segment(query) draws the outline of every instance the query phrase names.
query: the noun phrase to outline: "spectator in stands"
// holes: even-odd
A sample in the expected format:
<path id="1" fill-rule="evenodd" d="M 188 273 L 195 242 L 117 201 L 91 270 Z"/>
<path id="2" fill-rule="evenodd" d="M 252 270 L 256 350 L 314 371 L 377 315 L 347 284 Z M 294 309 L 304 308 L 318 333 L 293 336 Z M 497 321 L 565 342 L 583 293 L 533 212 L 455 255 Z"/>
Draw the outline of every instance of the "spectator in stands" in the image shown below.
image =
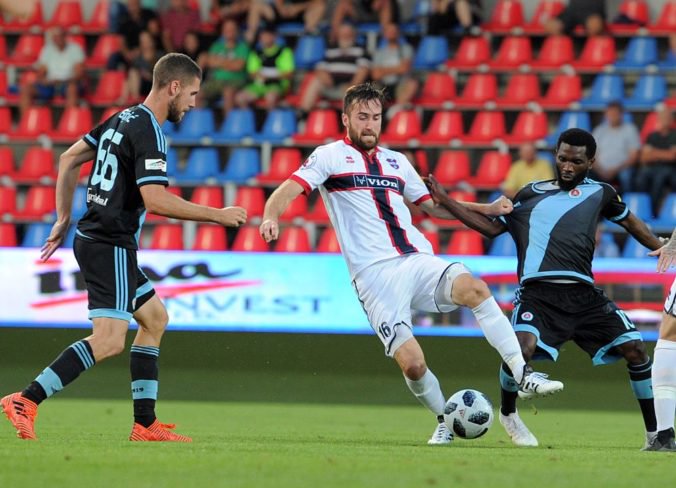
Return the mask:
<path id="1" fill-rule="evenodd" d="M 340 28 L 345 22 L 347 18 L 354 22 L 379 22 L 382 28 L 386 25 L 398 22 L 399 15 L 398 8 L 398 2 L 395 0 L 338 0 L 331 19 L 331 29 L 329 37 L 329 41 L 333 43 L 338 41 Z"/>
<path id="2" fill-rule="evenodd" d="M 235 20 L 226 20 L 222 25 L 222 37 L 215 41 L 209 49 L 207 63 L 209 70 L 199 95 L 202 100 L 212 103 L 222 97 L 223 101 L 223 108 L 226 113 L 234 107 L 235 95 L 247 82 L 246 62 L 250 52 L 248 44 L 239 38 L 239 29 Z"/>
<path id="3" fill-rule="evenodd" d="M 202 49 L 202 42 L 199 33 L 195 31 L 189 31 L 186 35 L 180 48 L 179 52 L 188 56 L 199 65 L 203 72 L 203 76 L 206 76 L 207 61 L 208 53 Z"/>
<path id="4" fill-rule="evenodd" d="M 577 26 L 582 26 L 587 36 L 594 36 L 601 35 L 605 30 L 606 18 L 606 11 L 605 0 L 569 0 L 566 8 L 556 17 L 551 19 L 546 23 L 545 28 L 548 34 L 555 35 L 560 35 L 562 34 L 571 35 Z"/>
<path id="5" fill-rule="evenodd" d="M 506 177 L 501 189 L 504 195 L 511 199 L 523 187 L 527 184 L 533 181 L 549 180 L 555 178 L 552 164 L 548 161 L 537 157 L 536 148 L 532 143 L 523 143 L 519 149 L 519 159 L 513 162 Z"/>
<path id="6" fill-rule="evenodd" d="M 608 104 L 605 113 L 605 121 L 593 130 L 593 135 L 597 143 L 596 161 L 593 165 L 590 173 L 591 177 L 620 187 L 622 192 L 631 191 L 635 165 L 636 165 L 641 144 L 638 130 L 632 122 L 625 122 L 623 107 L 619 100 Z"/>
<path id="7" fill-rule="evenodd" d="M 287 93 L 290 87 L 295 67 L 293 53 L 291 49 L 278 43 L 275 27 L 267 24 L 259 33 L 259 47 L 249 54 L 246 65 L 246 70 L 250 79 L 250 83 L 236 95 L 236 101 L 241 106 L 246 106 L 259 99 L 264 98 L 267 108 L 274 108 L 277 104 Z"/>
<path id="8" fill-rule="evenodd" d="M 414 51 L 410 44 L 400 38 L 399 27 L 395 24 L 387 24 L 383 30 L 383 37 L 386 43 L 375 51 L 371 71 L 371 79 L 385 86 L 387 97 L 395 102 L 387 111 L 387 117 L 391 118 L 396 112 L 406 107 L 416 95 L 420 82 L 411 75 L 411 69 Z"/>
<path id="9" fill-rule="evenodd" d="M 116 32 L 122 36 L 122 46 L 121 51 L 112 54 L 108 62 L 108 69 L 113 70 L 128 70 L 133 61 L 139 54 L 139 40 L 141 32 L 147 31 L 159 38 L 161 29 L 158 16 L 153 10 L 141 7 L 141 0 L 127 0 L 126 9 L 123 9 L 119 15 L 118 19 Z"/>
<path id="10" fill-rule="evenodd" d="M 222 26 L 222 23 L 228 20 L 234 20 L 238 25 L 244 21 L 248 14 L 251 4 L 251 0 L 212 0 L 209 15 L 211 22 L 217 26 Z"/>
<path id="11" fill-rule="evenodd" d="M 369 77 L 370 61 L 365 48 L 356 44 L 356 31 L 350 24 L 343 24 L 338 31 L 337 45 L 326 50 L 324 59 L 316 65 L 315 76 L 307 88 L 301 99 L 300 106 L 301 111 L 306 113 L 315 107 L 317 101 L 321 95 L 331 100 L 342 100 L 346 89 L 350 86 L 363 83 Z"/>
<path id="12" fill-rule="evenodd" d="M 676 191 L 676 131 L 673 124 L 673 114 L 669 108 L 664 107 L 657 112 L 657 123 L 656 130 L 648 135 L 645 144 L 640 151 L 640 163 L 637 174 L 635 190 L 650 193 L 654 214 L 656 215 L 661 205 L 662 200 L 668 191 Z"/>
<path id="13" fill-rule="evenodd" d="M 199 10 L 190 7 L 188 0 L 171 0 L 169 7 L 161 16 L 162 32 L 162 41 L 163 47 L 166 52 L 173 52 L 178 50 L 182 44 L 186 34 L 192 30 L 199 30 L 201 22 Z"/>
<path id="14" fill-rule="evenodd" d="M 139 52 L 137 56 L 133 61 L 126 80 L 122 94 L 117 104 L 123 105 L 130 100 L 135 102 L 148 95 L 152 87 L 153 69 L 156 63 L 164 53 L 158 48 L 154 37 L 148 31 L 144 31 L 140 34 L 139 45 Z"/>
<path id="15" fill-rule="evenodd" d="M 431 0 L 430 11 L 428 18 L 428 26 L 427 33 L 430 35 L 446 35 L 451 30 L 455 28 L 462 28 L 464 33 L 470 33 L 473 27 L 477 27 L 482 23 L 483 12 L 481 0 Z"/>
<path id="16" fill-rule="evenodd" d="M 34 82 L 21 86 L 19 107 L 22 114 L 31 106 L 34 97 L 44 102 L 50 100 L 56 96 L 61 96 L 65 98 L 66 107 L 71 107 L 77 104 L 78 97 L 84 90 L 84 79 L 85 73 L 84 66 L 85 54 L 80 45 L 75 42 L 67 40 L 65 30 L 61 27 L 54 27 L 47 32 L 48 40 L 40 52 L 36 65 L 37 74 Z"/>
<path id="17" fill-rule="evenodd" d="M 23 0 L 19 1 L 15 0 L 0 0 L 0 14 L 4 13 L 24 19 L 30 17 L 38 0 Z"/>
<path id="18" fill-rule="evenodd" d="M 246 40 L 251 43 L 255 40 L 257 31 L 262 20 L 268 23 L 274 24 L 278 24 L 282 22 L 299 22 L 304 24 L 305 32 L 310 35 L 315 35 L 319 33 L 318 28 L 326 10 L 327 2 L 323 0 L 297 1 L 299 0 L 275 0 L 271 1 L 265 0 L 253 0 L 247 19 L 247 31 L 245 35 Z"/>

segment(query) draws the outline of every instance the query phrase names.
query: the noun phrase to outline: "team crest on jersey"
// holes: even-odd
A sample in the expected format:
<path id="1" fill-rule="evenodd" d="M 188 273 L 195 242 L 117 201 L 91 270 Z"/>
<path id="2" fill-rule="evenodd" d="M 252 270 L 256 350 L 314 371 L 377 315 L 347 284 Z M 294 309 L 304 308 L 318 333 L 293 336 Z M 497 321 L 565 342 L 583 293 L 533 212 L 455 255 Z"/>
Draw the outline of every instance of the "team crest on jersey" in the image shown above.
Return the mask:
<path id="1" fill-rule="evenodd" d="M 386 160 L 390 165 L 393 169 L 399 169 L 399 166 L 396 160 L 396 159 L 391 158 L 387 158 Z"/>
<path id="2" fill-rule="evenodd" d="M 525 313 L 521 314 L 521 319 L 525 321 L 532 321 L 533 319 L 534 318 L 532 313 L 530 312 L 523 312 Z"/>
<path id="3" fill-rule="evenodd" d="M 126 109 L 119 114 L 118 118 L 124 122 L 128 122 L 138 117 L 138 115 L 133 113 L 130 109 Z"/>
<path id="4" fill-rule="evenodd" d="M 317 159 L 317 155 L 313 152 L 302 164 L 302 168 L 306 169 L 309 168 L 316 163 Z"/>
<path id="5" fill-rule="evenodd" d="M 575 188 L 569 191 L 569 197 L 574 198 L 578 198 L 580 197 L 582 193 L 578 188 Z"/>

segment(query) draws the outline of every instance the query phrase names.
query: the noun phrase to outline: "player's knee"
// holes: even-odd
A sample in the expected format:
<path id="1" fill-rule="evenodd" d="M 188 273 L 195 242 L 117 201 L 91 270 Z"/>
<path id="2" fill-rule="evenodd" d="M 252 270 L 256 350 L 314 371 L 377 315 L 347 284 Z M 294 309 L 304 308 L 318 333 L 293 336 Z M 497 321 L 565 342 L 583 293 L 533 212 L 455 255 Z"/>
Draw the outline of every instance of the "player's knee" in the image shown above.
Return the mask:
<path id="1" fill-rule="evenodd" d="M 405 365 L 403 369 L 403 373 L 407 378 L 411 380 L 416 381 L 423 377 L 427 369 L 424 359 L 416 359 Z"/>
<path id="2" fill-rule="evenodd" d="M 641 364 L 645 363 L 648 359 L 648 355 L 645 346 L 643 342 L 638 340 L 634 340 L 626 343 L 620 346 L 620 350 L 628 364 Z"/>
<path id="3" fill-rule="evenodd" d="M 454 303 L 472 308 L 479 305 L 491 296 L 490 291 L 486 283 L 482 280 L 475 278 L 468 274 L 464 274 L 456 278 L 456 283 L 454 283 L 452 299 Z"/>

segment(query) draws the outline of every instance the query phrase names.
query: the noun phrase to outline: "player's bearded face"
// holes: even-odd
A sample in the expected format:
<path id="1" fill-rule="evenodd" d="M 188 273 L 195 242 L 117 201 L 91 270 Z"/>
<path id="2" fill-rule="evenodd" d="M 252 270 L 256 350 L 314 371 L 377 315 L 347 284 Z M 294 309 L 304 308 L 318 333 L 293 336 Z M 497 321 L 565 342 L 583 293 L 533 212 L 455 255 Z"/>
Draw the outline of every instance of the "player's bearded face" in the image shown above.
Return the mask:
<path id="1" fill-rule="evenodd" d="M 557 181 L 560 188 L 565 191 L 571 190 L 583 181 L 587 176 L 594 160 L 589 160 L 586 155 L 586 147 L 571 146 L 565 143 L 562 143 L 556 154 L 556 163 Z"/>
<path id="2" fill-rule="evenodd" d="M 363 150 L 368 151 L 377 146 L 381 131 L 382 121 L 381 123 L 382 107 L 379 102 L 372 102 L 354 105 L 348 117 L 347 129 L 348 127 L 348 135 L 352 143 Z"/>
<path id="3" fill-rule="evenodd" d="M 168 109 L 168 115 L 167 117 L 170 122 L 175 123 L 180 122 L 185 112 L 179 108 L 179 101 L 180 97 L 177 97 L 170 101 Z"/>

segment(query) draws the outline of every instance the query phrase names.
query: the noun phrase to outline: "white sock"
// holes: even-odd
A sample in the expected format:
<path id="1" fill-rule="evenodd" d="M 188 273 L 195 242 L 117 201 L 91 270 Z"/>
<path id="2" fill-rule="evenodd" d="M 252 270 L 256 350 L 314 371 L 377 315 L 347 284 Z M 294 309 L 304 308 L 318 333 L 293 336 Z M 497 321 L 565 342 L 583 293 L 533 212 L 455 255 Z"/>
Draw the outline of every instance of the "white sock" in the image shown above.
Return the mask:
<path id="1" fill-rule="evenodd" d="M 428 368 L 423 376 L 418 380 L 412 380 L 404 376 L 406 383 L 413 394 L 420 402 L 437 416 L 442 415 L 444 410 L 446 400 L 441 390 L 439 382 L 435 375 Z"/>
<path id="2" fill-rule="evenodd" d="M 676 408 L 676 342 L 662 339 L 659 339 L 654 350 L 654 357 L 652 369 L 652 380 L 655 410 L 657 421 L 657 430 L 660 431 L 674 427 L 674 416 Z"/>
<path id="3" fill-rule="evenodd" d="M 502 311 L 493 297 L 490 297 L 479 305 L 473 308 L 472 311 L 481 328 L 484 335 L 490 345 L 496 349 L 510 369 L 517 384 L 520 384 L 523 378 L 523 369 L 525 365 L 519 342 L 509 321 Z"/>

